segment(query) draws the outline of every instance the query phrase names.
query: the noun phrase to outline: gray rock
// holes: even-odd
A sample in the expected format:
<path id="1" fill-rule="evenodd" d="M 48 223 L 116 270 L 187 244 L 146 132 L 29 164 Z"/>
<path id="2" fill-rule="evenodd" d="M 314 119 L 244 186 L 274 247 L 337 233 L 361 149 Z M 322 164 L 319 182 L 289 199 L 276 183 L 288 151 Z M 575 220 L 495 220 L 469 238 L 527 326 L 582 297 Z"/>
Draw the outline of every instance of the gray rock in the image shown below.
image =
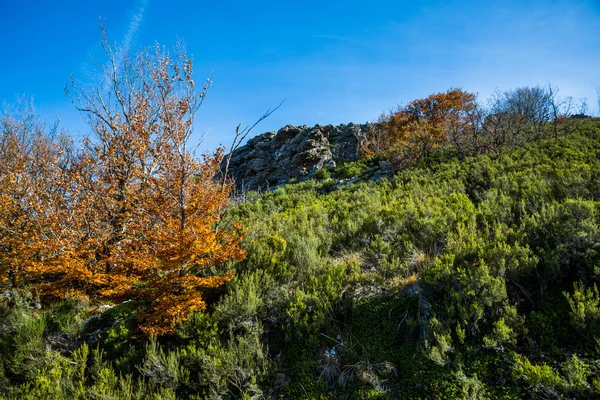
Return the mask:
<path id="1" fill-rule="evenodd" d="M 359 148 L 360 142 L 366 131 L 371 128 L 371 124 L 360 125 L 351 123 L 337 126 L 332 125 L 308 127 L 287 125 L 276 132 L 267 132 L 250 139 L 247 143 L 232 153 L 229 169 L 230 176 L 234 178 L 238 189 L 251 190 L 273 187 L 288 182 L 292 179 L 299 181 L 312 177 L 317 171 L 325 166 L 335 166 L 336 162 L 354 160 L 359 157 Z"/>

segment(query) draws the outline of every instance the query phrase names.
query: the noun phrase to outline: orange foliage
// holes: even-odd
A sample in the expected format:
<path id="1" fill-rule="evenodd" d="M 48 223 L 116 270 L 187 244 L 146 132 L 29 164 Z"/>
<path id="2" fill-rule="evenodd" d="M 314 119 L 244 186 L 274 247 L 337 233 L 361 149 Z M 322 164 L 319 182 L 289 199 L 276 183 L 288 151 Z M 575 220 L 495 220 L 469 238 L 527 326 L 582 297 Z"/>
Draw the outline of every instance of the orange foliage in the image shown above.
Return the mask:
<path id="1" fill-rule="evenodd" d="M 22 124 L 22 133 L 15 133 L 21 119 L 5 117 L 3 123 L 0 162 L 8 166 L 0 171 L 0 266 L 3 277 L 9 278 L 14 285 L 29 284 L 43 296 L 54 297 L 77 294 L 100 300 L 124 301 L 130 299 L 141 300 L 145 305 L 140 311 L 141 329 L 147 333 L 163 334 L 171 332 L 175 323 L 186 318 L 192 312 L 207 307 L 202 295 L 203 290 L 220 286 L 231 278 L 231 272 L 221 276 L 203 276 L 206 269 L 230 260 L 242 260 L 246 253 L 238 246 L 242 236 L 241 226 L 219 227 L 221 214 L 228 203 L 231 186 L 214 180 L 222 157 L 222 148 L 198 161 L 189 147 L 195 113 L 201 104 L 210 82 L 198 92 L 192 80 L 192 62 L 182 51 L 174 58 L 160 48 L 118 61 L 105 39 L 104 43 L 110 66 L 103 69 L 106 87 L 81 90 L 72 83 L 69 96 L 88 121 L 92 134 L 77 154 L 68 146 Z"/>
<path id="2" fill-rule="evenodd" d="M 450 140 L 457 145 L 468 127 L 472 124 L 471 115 L 476 110 L 475 95 L 458 89 L 452 89 L 444 93 L 433 94 L 424 99 L 418 99 L 399 109 L 390 115 L 381 117 L 372 132 L 368 134 L 363 144 L 363 152 L 368 154 L 380 151 L 386 153 L 396 165 L 428 156 L 433 149 Z"/>
<path id="3" fill-rule="evenodd" d="M 68 256 L 71 239 L 71 218 L 65 195 L 70 184 L 69 171 L 69 142 L 65 136 L 59 135 L 55 141 L 50 140 L 46 132 L 46 126 L 38 120 L 36 110 L 28 103 L 23 103 L 17 111 L 5 109 L 0 118 L 0 272 L 3 281 L 8 281 L 13 285 L 21 285 L 24 271 L 48 268 L 52 270 Z"/>

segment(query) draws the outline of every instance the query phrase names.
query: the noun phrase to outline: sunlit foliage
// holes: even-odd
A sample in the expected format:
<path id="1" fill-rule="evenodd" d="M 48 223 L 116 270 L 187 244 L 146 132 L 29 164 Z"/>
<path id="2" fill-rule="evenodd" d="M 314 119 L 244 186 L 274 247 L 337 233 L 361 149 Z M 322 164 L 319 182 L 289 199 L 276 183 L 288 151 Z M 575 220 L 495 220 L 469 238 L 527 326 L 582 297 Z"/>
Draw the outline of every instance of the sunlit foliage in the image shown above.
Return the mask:
<path id="1" fill-rule="evenodd" d="M 140 301 L 140 327 L 145 333 L 168 334 L 176 322 L 185 319 L 191 312 L 207 308 L 202 289 L 218 287 L 231 278 L 230 272 L 219 276 L 205 275 L 203 271 L 231 259 L 242 259 L 246 253 L 237 246 L 241 238 L 241 226 L 220 226 L 220 217 L 229 200 L 230 183 L 216 181 L 222 150 L 197 160 L 189 143 L 196 111 L 203 101 L 209 83 L 198 91 L 192 78 L 192 61 L 180 49 L 174 57 L 159 47 L 131 56 L 125 53 L 119 59 L 105 40 L 104 45 L 109 61 L 101 70 L 105 81 L 98 87 L 79 89 L 74 80 L 68 92 L 77 108 L 85 117 L 90 127 L 90 136 L 76 147 L 68 137 L 48 134 L 31 109 L 23 109 L 23 115 L 2 114 L 0 159 L 5 167 L 0 174 L 0 226 L 2 230 L 0 262 L 4 277 L 17 286 L 32 285 L 32 289 L 44 297 L 85 296 L 93 300 Z"/>

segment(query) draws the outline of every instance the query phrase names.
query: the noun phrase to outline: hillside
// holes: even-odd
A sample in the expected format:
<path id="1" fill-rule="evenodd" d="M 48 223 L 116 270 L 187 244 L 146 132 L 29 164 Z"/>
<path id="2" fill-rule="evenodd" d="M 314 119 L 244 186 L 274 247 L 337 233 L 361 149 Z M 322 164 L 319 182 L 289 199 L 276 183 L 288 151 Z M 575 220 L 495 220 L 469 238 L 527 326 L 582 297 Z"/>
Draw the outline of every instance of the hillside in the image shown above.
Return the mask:
<path id="1" fill-rule="evenodd" d="M 138 332 L 136 316 L 144 303 L 91 304 L 75 297 L 43 307 L 29 295 L 6 289 L 0 301 L 0 394 L 5 398 L 224 398 L 345 399 L 456 398 L 600 398 L 600 295 L 596 286 L 600 276 L 600 119 L 584 121 L 574 134 L 530 143 L 492 156 L 429 158 L 391 175 L 375 156 L 316 171 L 314 178 L 264 193 L 245 192 L 224 215 L 224 226 L 240 221 L 246 233 L 241 244 L 248 256 L 206 273 L 235 268 L 235 276 L 222 288 L 206 290 L 209 312 L 195 313 L 177 327 L 175 334 L 148 338 Z"/>

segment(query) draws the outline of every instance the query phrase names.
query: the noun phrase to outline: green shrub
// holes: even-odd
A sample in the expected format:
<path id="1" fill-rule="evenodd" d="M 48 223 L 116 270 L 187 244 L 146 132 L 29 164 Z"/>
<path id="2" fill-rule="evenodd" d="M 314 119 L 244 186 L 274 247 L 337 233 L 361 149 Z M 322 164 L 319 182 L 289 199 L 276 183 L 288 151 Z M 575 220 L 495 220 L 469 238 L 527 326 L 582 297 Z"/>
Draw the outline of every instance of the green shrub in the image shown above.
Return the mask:
<path id="1" fill-rule="evenodd" d="M 600 295 L 596 284 L 592 287 L 586 289 L 580 281 L 573 284 L 574 293 L 570 294 L 567 292 L 563 292 L 569 304 L 571 310 L 570 315 L 572 325 L 576 329 L 590 342 L 594 341 L 596 338 L 600 338 Z"/>
<path id="2" fill-rule="evenodd" d="M 534 393 L 555 397 L 560 397 L 565 388 L 565 382 L 555 370 L 551 366 L 544 364 L 534 365 L 526 358 L 522 356 L 517 356 L 514 371 L 515 378 L 521 379 L 527 384 L 529 389 Z"/>

